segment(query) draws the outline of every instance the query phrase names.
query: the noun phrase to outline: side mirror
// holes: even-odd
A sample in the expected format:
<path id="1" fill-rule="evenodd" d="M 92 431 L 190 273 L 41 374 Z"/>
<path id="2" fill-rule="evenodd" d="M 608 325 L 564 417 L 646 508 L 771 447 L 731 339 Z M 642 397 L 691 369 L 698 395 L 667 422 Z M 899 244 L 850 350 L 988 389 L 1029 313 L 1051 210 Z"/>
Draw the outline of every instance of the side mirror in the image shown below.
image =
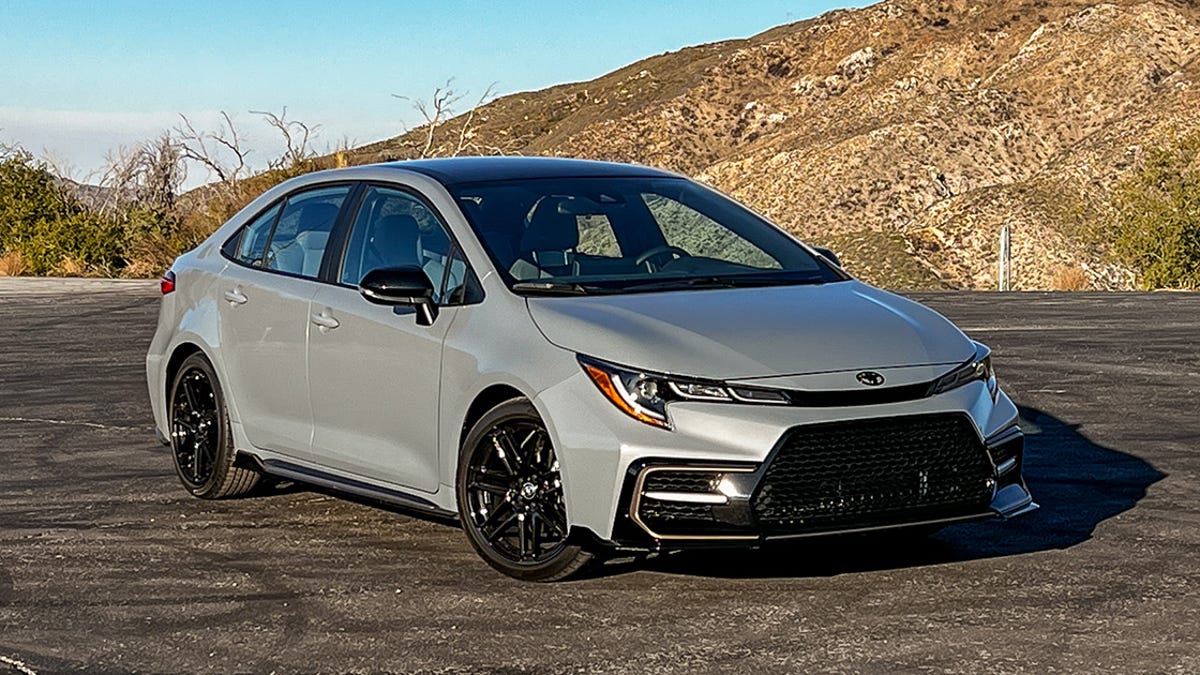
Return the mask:
<path id="1" fill-rule="evenodd" d="M 816 252 L 841 269 L 842 266 L 838 257 L 829 248 L 813 247 Z"/>
<path id="2" fill-rule="evenodd" d="M 411 266 L 407 267 L 375 269 L 367 273 L 359 283 L 359 291 L 366 300 L 376 304 L 394 306 L 410 306 L 416 308 L 418 325 L 429 326 L 436 320 L 438 313 L 437 304 L 433 301 L 434 287 L 422 268 Z"/>

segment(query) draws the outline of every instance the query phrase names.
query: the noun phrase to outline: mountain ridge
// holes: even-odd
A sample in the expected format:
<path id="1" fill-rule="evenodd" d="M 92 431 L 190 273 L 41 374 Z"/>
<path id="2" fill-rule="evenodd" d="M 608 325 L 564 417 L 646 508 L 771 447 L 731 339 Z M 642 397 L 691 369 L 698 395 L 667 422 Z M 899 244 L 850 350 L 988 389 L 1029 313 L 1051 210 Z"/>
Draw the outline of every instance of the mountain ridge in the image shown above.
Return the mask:
<path id="1" fill-rule="evenodd" d="M 872 282 L 903 288 L 989 288 L 996 283 L 997 237 L 1004 224 L 1013 231 L 1013 287 L 1033 290 L 1072 285 L 1094 288 L 1129 288 L 1133 273 L 1106 257 L 1102 230 L 1114 186 L 1138 166 L 1146 150 L 1200 130 L 1200 7 L 1180 0 L 1004 0 L 890 0 L 860 9 L 838 10 L 746 38 L 690 47 L 645 59 L 592 80 L 503 96 L 438 126 L 432 153 L 541 154 L 644 163 L 692 175 L 744 201 L 809 242 L 837 249 L 850 271 Z M 420 153 L 427 129 L 348 151 L 352 163 L 412 158 Z"/>

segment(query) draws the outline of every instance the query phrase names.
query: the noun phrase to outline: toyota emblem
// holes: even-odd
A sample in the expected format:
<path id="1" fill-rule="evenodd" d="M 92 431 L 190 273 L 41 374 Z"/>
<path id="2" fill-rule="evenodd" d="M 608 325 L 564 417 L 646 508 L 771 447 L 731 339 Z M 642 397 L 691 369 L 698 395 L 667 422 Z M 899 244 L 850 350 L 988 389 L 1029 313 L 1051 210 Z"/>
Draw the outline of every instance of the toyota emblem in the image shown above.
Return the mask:
<path id="1" fill-rule="evenodd" d="M 880 374 L 873 371 L 865 371 L 857 373 L 856 379 L 864 385 L 873 387 L 882 385 L 886 379 Z"/>

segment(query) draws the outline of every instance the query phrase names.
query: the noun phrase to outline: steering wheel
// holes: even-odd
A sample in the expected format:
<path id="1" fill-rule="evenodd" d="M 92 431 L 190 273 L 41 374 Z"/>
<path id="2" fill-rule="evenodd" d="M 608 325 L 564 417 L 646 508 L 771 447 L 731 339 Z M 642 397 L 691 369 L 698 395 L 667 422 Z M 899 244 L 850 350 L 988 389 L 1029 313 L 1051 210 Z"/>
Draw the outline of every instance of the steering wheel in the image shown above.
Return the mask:
<path id="1" fill-rule="evenodd" d="M 661 270 L 661 265 L 651 266 L 651 260 L 656 257 L 666 255 L 671 255 L 673 260 L 691 256 L 691 254 L 685 250 L 675 246 L 667 245 L 662 245 L 651 248 L 638 256 L 635 262 L 635 266 L 639 266 L 646 265 L 648 272 L 654 272 L 656 267 Z"/>

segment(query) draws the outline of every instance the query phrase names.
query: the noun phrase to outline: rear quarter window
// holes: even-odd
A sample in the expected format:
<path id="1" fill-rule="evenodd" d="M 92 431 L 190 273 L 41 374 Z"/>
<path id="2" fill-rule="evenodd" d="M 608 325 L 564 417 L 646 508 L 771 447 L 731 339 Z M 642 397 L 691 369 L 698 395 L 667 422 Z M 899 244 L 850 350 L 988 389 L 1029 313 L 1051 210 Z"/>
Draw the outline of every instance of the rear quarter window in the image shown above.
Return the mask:
<path id="1" fill-rule="evenodd" d="M 258 216 L 241 230 L 240 237 L 235 237 L 237 243 L 233 250 L 232 257 L 241 263 L 252 266 L 261 266 L 265 249 L 273 227 L 280 210 L 281 204 L 276 204 Z"/>

